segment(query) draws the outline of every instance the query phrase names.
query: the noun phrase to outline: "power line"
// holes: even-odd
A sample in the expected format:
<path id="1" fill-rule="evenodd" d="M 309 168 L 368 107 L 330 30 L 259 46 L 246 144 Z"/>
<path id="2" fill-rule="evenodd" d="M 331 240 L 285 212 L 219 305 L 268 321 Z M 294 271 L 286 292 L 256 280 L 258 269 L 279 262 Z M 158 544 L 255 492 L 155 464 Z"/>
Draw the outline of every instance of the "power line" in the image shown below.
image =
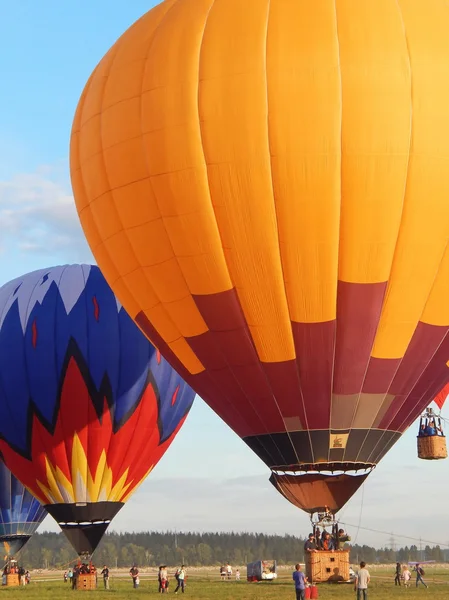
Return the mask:
<path id="1" fill-rule="evenodd" d="M 418 542 L 424 542 L 428 544 L 432 544 L 441 548 L 449 547 L 449 544 L 442 543 L 415 537 L 405 535 L 395 534 L 391 532 L 384 531 L 365 527 L 358 526 L 348 523 L 342 522 L 340 523 L 348 527 L 358 528 L 363 530 L 381 534 L 388 535 L 392 536 L 393 535 L 401 539 L 407 539 Z"/>

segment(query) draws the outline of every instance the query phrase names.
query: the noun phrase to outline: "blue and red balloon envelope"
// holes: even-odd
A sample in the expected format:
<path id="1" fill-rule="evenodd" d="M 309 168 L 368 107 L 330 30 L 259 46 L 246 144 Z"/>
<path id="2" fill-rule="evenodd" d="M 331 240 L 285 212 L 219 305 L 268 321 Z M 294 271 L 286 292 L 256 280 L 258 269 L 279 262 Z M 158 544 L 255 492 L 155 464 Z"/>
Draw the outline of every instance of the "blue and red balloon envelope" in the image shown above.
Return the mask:
<path id="1" fill-rule="evenodd" d="M 91 554 L 98 544 L 110 521 L 161 458 L 176 436 L 192 405 L 195 394 L 140 331 L 119 303 L 97 267 L 86 265 L 69 265 L 35 271 L 0 287 L 0 404 L 2 411 L 0 422 L 0 450 L 7 466 L 45 507 L 61 526 L 79 554 Z"/>

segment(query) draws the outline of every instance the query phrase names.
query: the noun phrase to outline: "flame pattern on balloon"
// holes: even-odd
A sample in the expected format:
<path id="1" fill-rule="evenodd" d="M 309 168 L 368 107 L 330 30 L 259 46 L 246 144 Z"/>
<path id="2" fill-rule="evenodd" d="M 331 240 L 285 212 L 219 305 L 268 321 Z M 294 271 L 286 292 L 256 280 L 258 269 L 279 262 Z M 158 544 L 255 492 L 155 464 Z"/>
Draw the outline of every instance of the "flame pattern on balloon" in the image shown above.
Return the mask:
<path id="1" fill-rule="evenodd" d="M 0 422 L 0 450 L 8 467 L 45 506 L 58 523 L 104 522 L 95 532 L 88 528 L 80 534 L 72 528 L 65 532 L 78 551 L 92 552 L 109 522 L 156 464 L 173 441 L 192 405 L 194 392 L 142 334 L 116 299 L 97 266 L 70 265 L 33 272 L 0 288 L 0 404 L 3 410 Z"/>
<path id="2" fill-rule="evenodd" d="M 4 441 L 0 441 L 0 448 L 8 464 L 14 465 L 14 469 L 22 481 L 43 504 L 111 501 L 116 502 L 125 502 L 135 489 L 146 477 L 171 443 L 182 424 L 183 420 L 166 441 L 162 443 L 158 425 L 158 410 L 157 391 L 154 380 L 150 377 L 144 388 L 139 402 L 122 426 L 115 432 L 110 407 L 110 399 L 105 396 L 101 413 L 97 415 L 89 390 L 92 386 L 86 366 L 77 352 L 69 358 L 61 389 L 61 399 L 56 422 L 53 431 L 49 432 L 35 413 L 33 417 L 31 439 L 31 461 L 11 449 Z M 72 402 L 74 395 L 77 399 L 75 411 Z M 179 385 L 173 395 L 172 404 L 179 390 Z"/>

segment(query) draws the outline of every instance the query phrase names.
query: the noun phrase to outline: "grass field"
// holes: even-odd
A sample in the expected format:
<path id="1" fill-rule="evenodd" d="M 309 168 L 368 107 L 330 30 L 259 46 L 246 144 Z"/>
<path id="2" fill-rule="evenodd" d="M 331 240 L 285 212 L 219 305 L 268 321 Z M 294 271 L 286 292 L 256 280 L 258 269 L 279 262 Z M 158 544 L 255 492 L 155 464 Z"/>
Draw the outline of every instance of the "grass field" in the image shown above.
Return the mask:
<path id="1" fill-rule="evenodd" d="M 216 581 L 199 572 L 189 577 L 185 595 L 199 599 L 236 600 L 289 599 L 294 600 L 295 596 L 289 573 L 284 571 L 276 582 L 250 583 L 243 581 Z M 37 600 L 55 600 L 73 598 L 74 593 L 96 598 L 108 596 L 113 600 L 123 600 L 135 597 L 136 599 L 158 594 L 155 579 L 149 579 L 143 576 L 138 590 L 133 590 L 131 581 L 123 577 L 111 578 L 111 591 L 102 590 L 102 580 L 99 589 L 91 592 L 73 591 L 61 581 L 41 581 L 37 578 L 26 588 L 0 588 L 0 600 L 9 598 L 13 600 L 20 595 Z M 429 570 L 425 579 L 429 586 L 427 590 L 421 585 L 417 590 L 413 579 L 411 588 L 394 588 L 392 568 L 387 571 L 371 569 L 372 581 L 369 591 L 369 598 L 383 600 L 430 597 L 434 600 L 449 600 L 449 570 Z M 321 584 L 319 588 L 319 599 L 324 600 L 339 600 L 349 599 L 354 600 L 355 596 L 352 585 L 347 584 L 333 585 Z M 174 578 L 170 594 L 174 591 Z"/>

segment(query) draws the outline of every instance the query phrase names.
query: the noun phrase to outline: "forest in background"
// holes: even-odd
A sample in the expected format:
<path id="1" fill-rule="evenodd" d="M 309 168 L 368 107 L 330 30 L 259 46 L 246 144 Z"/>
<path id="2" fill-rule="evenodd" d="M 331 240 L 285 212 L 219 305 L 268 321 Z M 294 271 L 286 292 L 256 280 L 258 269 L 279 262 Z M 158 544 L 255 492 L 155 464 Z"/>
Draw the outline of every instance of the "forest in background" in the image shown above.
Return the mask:
<path id="1" fill-rule="evenodd" d="M 142 568 L 164 564 L 172 566 L 183 563 L 189 566 L 202 566 L 221 565 L 227 562 L 236 566 L 242 566 L 249 562 L 262 559 L 275 559 L 280 564 L 293 564 L 304 559 L 304 540 L 294 536 L 284 536 L 248 533 L 186 533 L 162 532 L 119 533 L 112 532 L 105 535 L 94 555 L 95 565 L 107 565 L 111 568 L 129 567 L 135 564 Z M 19 562 L 27 568 L 32 569 L 64 568 L 73 563 L 76 557 L 75 553 L 62 533 L 42 532 L 34 535 L 20 553 Z M 353 544 L 351 548 L 350 560 L 353 564 L 363 560 L 369 563 L 389 563 L 422 560 L 449 561 L 449 550 L 436 546 L 432 547 L 423 544 L 420 548 L 415 545 L 394 550 L 390 548 L 377 549 L 366 545 Z"/>

